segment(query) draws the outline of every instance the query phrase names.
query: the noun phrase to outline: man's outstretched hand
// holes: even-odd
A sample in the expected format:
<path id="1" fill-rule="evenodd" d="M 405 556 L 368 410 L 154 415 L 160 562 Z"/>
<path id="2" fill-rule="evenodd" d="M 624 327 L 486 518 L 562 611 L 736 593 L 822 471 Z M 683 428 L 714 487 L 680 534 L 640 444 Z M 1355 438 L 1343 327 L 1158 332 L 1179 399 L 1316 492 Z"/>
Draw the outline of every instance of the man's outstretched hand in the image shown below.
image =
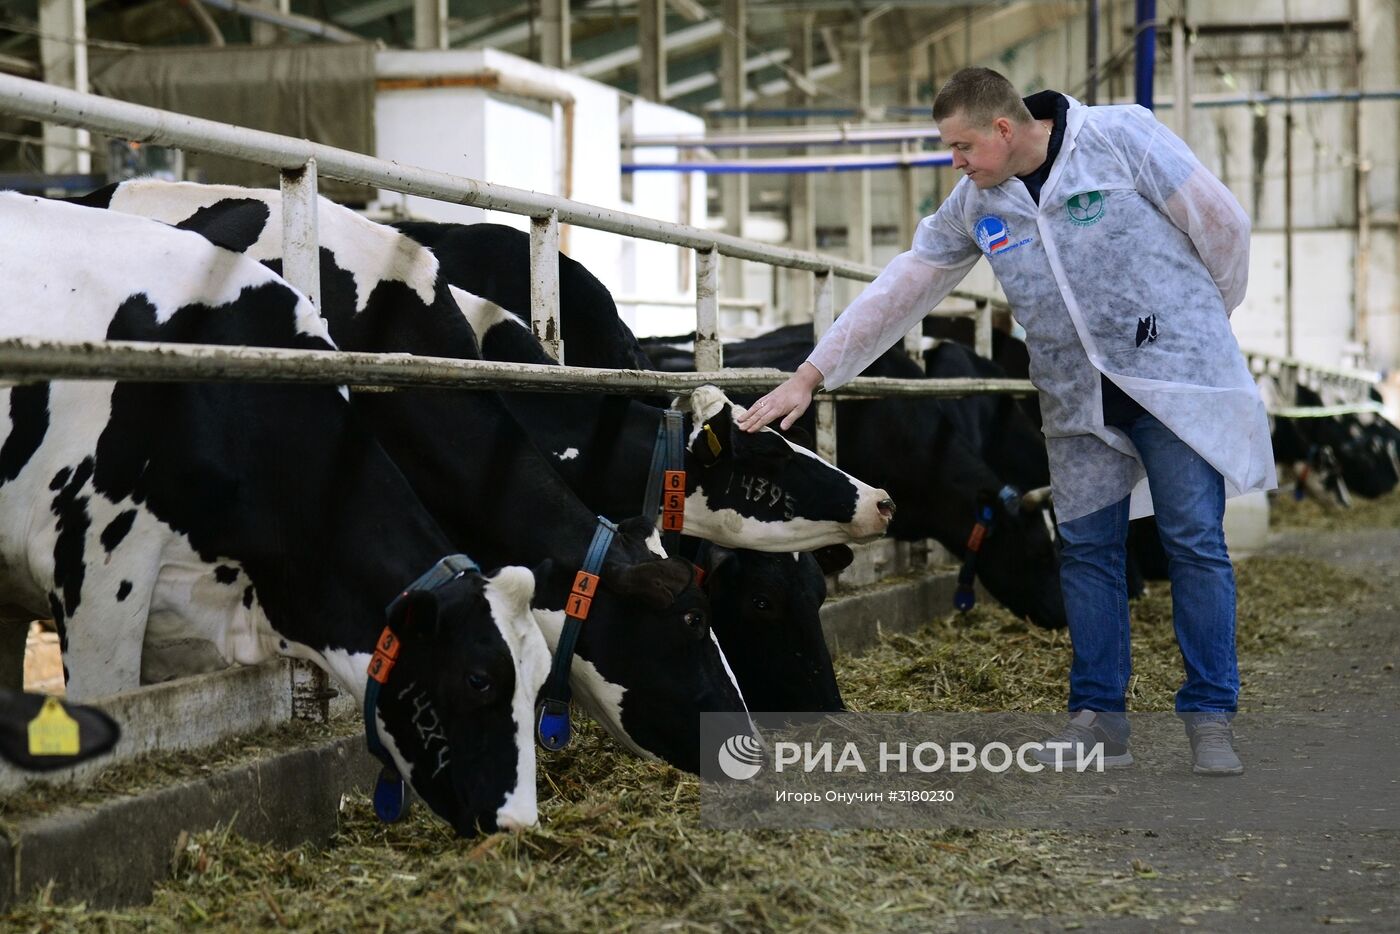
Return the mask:
<path id="1" fill-rule="evenodd" d="M 755 432 L 779 419 L 782 431 L 790 429 L 810 405 L 813 393 L 822 381 L 822 373 L 809 363 L 804 362 L 792 377 L 754 403 L 736 422 L 739 428 L 747 432 Z"/>

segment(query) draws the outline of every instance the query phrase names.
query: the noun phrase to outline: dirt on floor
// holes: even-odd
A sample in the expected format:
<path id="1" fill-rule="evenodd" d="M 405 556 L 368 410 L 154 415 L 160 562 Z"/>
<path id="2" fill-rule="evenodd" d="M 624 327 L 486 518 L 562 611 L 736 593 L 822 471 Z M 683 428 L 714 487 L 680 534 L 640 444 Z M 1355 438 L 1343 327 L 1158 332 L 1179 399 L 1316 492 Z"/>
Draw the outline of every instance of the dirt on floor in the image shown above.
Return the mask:
<path id="1" fill-rule="evenodd" d="M 541 757 L 541 826 L 527 833 L 461 841 L 419 808 L 409 822 L 379 826 L 363 797 L 345 801 L 341 831 L 331 848 L 286 851 L 247 843 L 230 831 L 198 835 L 185 846 L 151 907 L 102 912 L 48 904 L 43 896 L 0 920 L 18 930 L 184 930 L 197 929 L 392 930 L 866 931 L 1175 930 L 1396 930 L 1400 901 L 1400 832 L 1259 830 L 1201 831 L 1171 825 L 1080 831 L 715 831 L 700 825 L 696 780 L 669 767 L 622 756 L 600 731 L 587 727 L 565 753 Z M 1266 552 L 1239 565 L 1242 710 L 1253 713 L 1301 712 L 1358 718 L 1400 710 L 1400 524 L 1376 527 L 1374 510 L 1343 529 L 1277 525 Z M 1058 710 L 1063 706 L 1069 641 L 986 607 L 940 620 L 914 636 L 893 636 L 864 657 L 838 659 L 838 676 L 850 706 L 866 710 Z M 1131 704 L 1137 710 L 1168 710 L 1181 672 L 1170 629 L 1170 600 L 1165 585 L 1134 606 L 1135 672 Z"/>

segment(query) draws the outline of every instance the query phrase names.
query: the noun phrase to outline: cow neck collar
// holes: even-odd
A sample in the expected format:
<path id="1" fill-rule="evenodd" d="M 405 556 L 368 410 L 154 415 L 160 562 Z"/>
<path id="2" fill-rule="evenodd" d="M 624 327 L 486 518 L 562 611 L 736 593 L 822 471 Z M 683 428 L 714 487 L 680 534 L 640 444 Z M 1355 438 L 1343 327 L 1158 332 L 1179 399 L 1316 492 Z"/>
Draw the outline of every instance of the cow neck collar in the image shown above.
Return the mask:
<path id="1" fill-rule="evenodd" d="M 617 533 L 617 525 L 599 515 L 593 537 L 581 569 L 577 572 L 565 606 L 565 622 L 555 649 L 550 672 L 540 692 L 536 715 L 536 738 L 542 747 L 551 751 L 563 750 L 570 742 L 572 737 L 570 719 L 571 688 L 568 681 L 575 648 L 583 623 L 589 615 L 606 555 Z"/>
<path id="2" fill-rule="evenodd" d="M 996 513 L 993 498 L 984 495 L 979 503 L 975 515 L 975 520 L 966 545 L 966 554 L 958 574 L 954 600 L 955 608 L 964 612 L 974 608 L 976 601 L 974 585 L 977 562 L 984 542 L 995 530 Z M 1004 485 L 996 496 L 1009 516 L 1019 512 L 1021 493 L 1014 486 Z"/>
<path id="3" fill-rule="evenodd" d="M 642 515 L 653 521 L 661 530 L 663 546 L 668 555 L 677 553 L 683 524 L 686 487 L 686 472 L 684 468 L 685 430 L 683 413 L 674 406 L 663 411 L 654 442 L 642 507 Z"/>

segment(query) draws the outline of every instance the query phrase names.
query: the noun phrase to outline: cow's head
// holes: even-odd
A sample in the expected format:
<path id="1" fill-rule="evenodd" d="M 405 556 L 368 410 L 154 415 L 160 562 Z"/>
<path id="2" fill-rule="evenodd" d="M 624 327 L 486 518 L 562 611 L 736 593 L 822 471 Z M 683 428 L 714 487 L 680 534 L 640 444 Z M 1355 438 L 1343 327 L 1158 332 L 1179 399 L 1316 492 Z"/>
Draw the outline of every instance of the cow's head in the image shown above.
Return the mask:
<path id="1" fill-rule="evenodd" d="M 433 590 L 412 590 L 396 604 L 389 623 L 400 641 L 400 653 L 379 695 L 377 709 L 379 736 L 418 796 L 461 835 L 532 826 L 537 820 L 532 707 L 549 668 L 548 652 L 528 608 L 536 585 L 530 570 L 509 566 L 487 576 L 471 571 Z"/>
<path id="2" fill-rule="evenodd" d="M 1038 627 L 1049 629 L 1063 628 L 1067 622 L 1060 581 L 1058 549 L 1052 535 L 1053 521 L 1047 522 L 1048 495 L 1030 494 L 1017 500 L 1005 498 L 992 491 L 983 491 L 982 500 L 991 502 L 995 513 L 992 529 L 983 541 L 976 567 L 978 579 L 995 598 L 1014 614 L 1028 619 Z M 972 523 L 969 515 L 969 532 Z"/>
<path id="3" fill-rule="evenodd" d="M 714 612 L 714 628 L 751 710 L 775 712 L 825 712 L 845 710 L 818 614 L 827 594 L 825 577 L 850 565 L 853 555 L 846 545 L 821 548 L 814 553 L 778 554 L 710 547 L 703 559 L 707 569 L 705 584 Z"/>
<path id="4" fill-rule="evenodd" d="M 685 559 L 661 556 L 652 523 L 640 518 L 622 522 L 599 576 L 599 587 L 575 650 L 571 681 L 576 695 L 611 735 L 638 755 L 656 757 L 693 773 L 699 770 L 699 723 L 701 713 L 734 713 L 746 720 L 744 700 L 713 632 L 710 601 L 698 584 L 695 567 Z M 536 618 L 551 648 L 557 645 L 563 622 L 562 605 L 575 575 L 575 567 L 536 568 L 540 578 Z"/>
<path id="5" fill-rule="evenodd" d="M 734 426 L 735 406 L 718 388 L 703 385 L 690 396 L 692 422 L 686 455 L 687 485 L 684 532 L 725 546 L 788 552 L 876 539 L 886 532 L 895 509 L 888 493 L 858 480 L 768 428 L 751 434 Z"/>

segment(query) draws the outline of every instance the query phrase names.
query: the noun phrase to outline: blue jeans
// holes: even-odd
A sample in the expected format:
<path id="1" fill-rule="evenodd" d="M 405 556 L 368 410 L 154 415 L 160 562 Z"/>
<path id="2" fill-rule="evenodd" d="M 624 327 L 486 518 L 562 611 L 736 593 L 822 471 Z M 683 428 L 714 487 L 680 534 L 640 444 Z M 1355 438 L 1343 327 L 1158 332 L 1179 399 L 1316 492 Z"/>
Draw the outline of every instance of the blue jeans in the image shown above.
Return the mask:
<path id="1" fill-rule="evenodd" d="M 1235 639 L 1235 582 L 1223 535 L 1224 483 L 1217 471 L 1150 414 L 1120 426 L 1131 438 L 1145 465 L 1163 546 L 1168 557 L 1175 632 L 1185 667 L 1185 681 L 1175 696 L 1178 713 L 1233 713 L 1237 706 L 1239 683 Z M 1130 631 L 1125 565 L 1130 500 L 1126 498 L 1094 513 L 1059 524 L 1061 540 L 1061 580 L 1073 650 L 1068 709 L 1111 712 L 1125 711 L 1125 694 L 1131 674 Z"/>

